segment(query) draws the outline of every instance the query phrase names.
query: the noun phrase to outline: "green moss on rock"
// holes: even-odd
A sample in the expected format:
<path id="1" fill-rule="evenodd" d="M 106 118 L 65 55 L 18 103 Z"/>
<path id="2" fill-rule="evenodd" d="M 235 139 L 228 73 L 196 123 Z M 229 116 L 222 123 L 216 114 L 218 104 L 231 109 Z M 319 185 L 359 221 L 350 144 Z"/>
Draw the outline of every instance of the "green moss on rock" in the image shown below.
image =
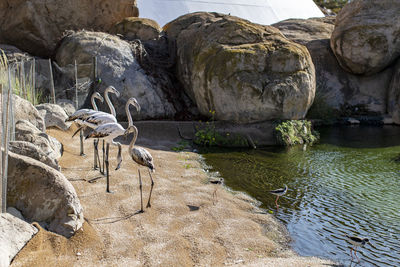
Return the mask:
<path id="1" fill-rule="evenodd" d="M 288 120 L 290 121 L 285 121 L 278 124 L 275 128 L 274 134 L 275 134 L 278 143 L 285 146 L 291 146 L 299 144 L 313 144 L 319 140 L 319 133 L 313 130 L 311 122 L 306 120 Z"/>

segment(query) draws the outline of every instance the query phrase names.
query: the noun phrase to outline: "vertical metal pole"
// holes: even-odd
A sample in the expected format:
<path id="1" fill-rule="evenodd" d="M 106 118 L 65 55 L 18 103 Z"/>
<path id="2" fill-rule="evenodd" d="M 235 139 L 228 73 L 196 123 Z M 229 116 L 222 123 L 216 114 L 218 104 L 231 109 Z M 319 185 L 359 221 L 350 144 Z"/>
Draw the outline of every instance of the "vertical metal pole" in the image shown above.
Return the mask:
<path id="1" fill-rule="evenodd" d="M 54 86 L 54 82 L 53 75 L 52 66 L 51 59 L 49 59 L 49 66 L 50 76 L 51 88 L 51 92 L 53 100 L 53 104 L 56 104 L 55 90 Z"/>
<path id="2" fill-rule="evenodd" d="M 3 147 L 3 134 L 4 136 L 3 124 L 4 106 L 5 106 L 4 95 L 3 85 L 1 83 L 0 85 L 0 89 L 1 107 L 1 113 L 2 115 L 0 119 L 1 138 L 0 143 L 0 175 L 1 183 L 2 185 L 3 183 L 3 178 L 2 180 L 3 174 L 3 167 L 2 169 L 3 163 L 3 159 L 2 155 Z M 2 207 L 3 200 L 2 195 L 3 197 L 3 186 L 1 185 L 0 190 L 0 204 Z"/>
<path id="3" fill-rule="evenodd" d="M 7 97 L 6 112 L 5 116 L 2 117 L 6 119 L 3 122 L 3 131 L 4 133 L 3 138 L 4 150 L 1 152 L 3 153 L 2 158 L 2 171 L 3 169 L 2 176 L 2 212 L 4 213 L 6 212 L 7 204 L 7 182 L 8 160 L 8 154 L 9 132 L 9 128 L 8 126 L 10 113 L 9 111 L 9 107 L 11 95 L 12 88 L 11 87 L 11 79 L 10 70 L 8 67 L 8 81 L 9 85 Z"/>
<path id="4" fill-rule="evenodd" d="M 22 97 L 26 100 L 28 100 L 27 93 L 26 83 L 25 74 L 25 67 L 24 65 L 25 63 L 23 59 L 21 62 L 21 77 L 22 81 L 23 95 Z"/>
<path id="5" fill-rule="evenodd" d="M 97 78 L 97 57 L 93 57 L 93 82 L 96 82 Z"/>
<path id="6" fill-rule="evenodd" d="M 33 58 L 33 62 L 32 65 L 33 63 L 32 72 L 32 102 L 34 106 L 37 104 L 36 101 L 36 92 L 35 85 L 36 87 L 35 81 L 36 83 L 35 77 L 36 79 L 36 73 L 35 58 Z"/>
<path id="7" fill-rule="evenodd" d="M 78 101 L 78 82 L 77 67 L 77 63 L 75 59 L 75 65 L 74 63 L 75 71 L 75 107 L 77 111 L 78 109 L 79 104 Z"/>

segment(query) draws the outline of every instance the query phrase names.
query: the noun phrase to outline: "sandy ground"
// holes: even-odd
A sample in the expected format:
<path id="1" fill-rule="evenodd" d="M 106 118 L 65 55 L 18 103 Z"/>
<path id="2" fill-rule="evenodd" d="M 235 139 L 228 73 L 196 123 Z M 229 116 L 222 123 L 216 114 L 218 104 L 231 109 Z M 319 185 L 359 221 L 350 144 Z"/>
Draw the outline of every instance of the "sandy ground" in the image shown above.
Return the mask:
<path id="1" fill-rule="evenodd" d="M 231 192 L 220 185 L 209 184 L 207 175 L 202 169 L 197 154 L 186 152 L 173 152 L 168 149 L 148 149 L 153 156 L 156 170 L 153 176 L 155 183 L 151 208 L 145 209 L 145 213 L 138 213 L 140 206 L 138 167 L 128 155 L 128 146 L 123 146 L 123 162 L 120 170 L 114 171 L 115 166 L 116 148 L 111 148 L 111 189 L 113 194 L 105 193 L 106 179 L 96 171 L 92 170 L 93 158 L 91 142 L 85 142 L 86 157 L 79 156 L 79 138 L 70 139 L 72 131 L 64 132 L 52 129 L 49 133 L 64 144 L 64 154 L 60 161 L 63 173 L 75 188 L 82 204 L 86 221 L 83 228 L 70 239 L 40 229 L 38 233 L 15 258 L 11 266 L 244 266 L 333 266 L 331 262 L 315 258 L 297 257 L 286 245 L 289 240 L 284 228 L 269 214 L 264 213 L 254 205 L 253 200 L 244 194 Z M 145 168 L 140 166 L 143 182 L 144 204 L 146 204 L 150 188 L 150 179 Z M 217 202 L 213 204 L 213 192 L 217 187 Z M 95 178 L 100 178 L 92 182 L 88 182 Z"/>

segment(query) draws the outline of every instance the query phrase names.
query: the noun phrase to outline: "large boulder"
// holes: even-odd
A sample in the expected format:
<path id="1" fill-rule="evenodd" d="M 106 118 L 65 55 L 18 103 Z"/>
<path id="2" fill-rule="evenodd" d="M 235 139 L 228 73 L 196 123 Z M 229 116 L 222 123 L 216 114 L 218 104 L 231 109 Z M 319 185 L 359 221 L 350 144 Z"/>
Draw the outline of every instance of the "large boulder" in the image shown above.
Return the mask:
<path id="1" fill-rule="evenodd" d="M 29 142 L 23 141 L 11 141 L 9 145 L 9 151 L 13 152 L 17 154 L 29 157 L 37 160 L 59 171 L 61 170 L 61 169 L 56 158 L 52 158 L 48 155 L 39 147 Z"/>
<path id="2" fill-rule="evenodd" d="M 77 59 L 77 63 L 82 65 L 88 62 L 92 62 L 92 57 L 97 56 L 98 74 L 101 80 L 99 92 L 103 93 L 106 87 L 112 85 L 121 93 L 121 97 L 118 99 L 112 95 L 111 96 L 119 118 L 126 119 L 125 104 L 128 98 L 135 97 L 138 101 L 142 108 L 140 114 L 135 114 L 135 119 L 160 118 L 173 118 L 176 113 L 176 108 L 167 100 L 173 97 L 152 77 L 143 70 L 136 58 L 131 45 L 127 42 L 115 36 L 104 33 L 82 31 L 68 35 L 64 38 L 56 54 L 56 60 L 60 67 L 67 67 L 74 64 L 74 59 Z M 81 76 L 91 77 L 92 73 L 90 68 L 86 69 L 82 67 L 79 72 Z M 108 112 L 108 108 L 104 104 L 99 106 Z M 91 95 L 89 92 L 88 98 L 89 100 Z"/>
<path id="3" fill-rule="evenodd" d="M 136 0 L 104 0 L 100 1 L 82 0 L 74 0 L 68 1 L 56 0 L 52 1 L 32 0 L 3 0 L 0 10 L 0 42 L 14 45 L 23 50 L 35 55 L 50 57 L 56 45 L 65 30 L 92 29 L 102 31 L 107 31 L 116 23 L 127 17 L 131 17 L 138 16 L 138 11 L 136 7 Z"/>
<path id="4" fill-rule="evenodd" d="M 13 108 L 14 120 L 16 121 L 21 120 L 25 120 L 29 122 L 35 126 L 35 127 L 41 131 L 45 131 L 45 124 L 43 119 L 39 113 L 33 105 L 28 101 L 16 95 L 13 95 Z M 0 101 L 0 115 L 2 112 L 2 102 Z M 1 101 L 1 96 L 0 94 L 0 99 Z"/>
<path id="5" fill-rule="evenodd" d="M 8 267 L 12 260 L 17 254 L 36 233 L 37 233 L 38 229 L 32 225 L 8 213 L 2 213 L 0 216 L 0 267 Z"/>
<path id="6" fill-rule="evenodd" d="M 370 75 L 381 71 L 391 64 L 400 56 L 400 6 L 397 1 L 387 0 L 355 0 L 344 6 L 337 16 L 335 28 L 332 34 L 330 45 L 333 51 L 342 67 L 346 70 L 355 74 L 361 74 Z"/>
<path id="7" fill-rule="evenodd" d="M 28 121 L 24 120 L 18 120 L 15 125 L 15 141 L 24 141 L 29 142 L 41 148 L 41 149 L 49 158 L 54 159 L 59 159 L 62 155 L 63 149 L 61 143 L 54 138 L 41 131 Z"/>
<path id="8" fill-rule="evenodd" d="M 68 116 L 65 111 L 60 105 L 54 104 L 44 103 L 46 104 L 42 104 L 35 106 L 39 113 L 44 119 L 46 127 L 47 128 L 51 127 L 55 127 L 65 131 L 68 130 L 71 125 L 71 123 L 65 121 L 68 117 Z"/>
<path id="9" fill-rule="evenodd" d="M 315 73 L 313 64 L 309 53 L 305 47 L 290 41 L 283 36 L 279 30 L 273 27 L 255 24 L 241 18 L 215 13 L 207 13 L 199 12 L 182 16 L 163 27 L 170 39 L 176 41 L 177 65 L 177 74 L 187 93 L 197 105 L 201 114 L 208 117 L 213 114 L 215 119 L 244 123 L 275 119 L 302 119 L 313 102 L 315 91 Z"/>
<path id="10" fill-rule="evenodd" d="M 115 34 L 119 34 L 123 36 L 127 40 L 132 40 L 139 39 L 145 41 L 156 39 L 160 36 L 161 29 L 157 22 L 153 20 L 145 18 L 129 17 L 124 19 L 118 23 L 111 29 L 111 33 Z"/>
<path id="11" fill-rule="evenodd" d="M 8 171 L 7 203 L 21 211 L 24 217 L 30 221 L 36 221 L 42 224 L 49 230 L 68 237 L 72 236 L 76 231 L 80 229 L 84 221 L 81 204 L 74 188 L 62 173 L 36 160 L 10 152 L 8 159 L 9 164 Z"/>
<path id="12" fill-rule="evenodd" d="M 334 28 L 334 17 L 327 17 L 325 18 L 297 19 L 285 20 L 272 25 L 278 28 L 288 38 L 293 41 L 306 46 L 310 53 L 316 70 L 316 94 L 314 102 L 309 115 L 315 118 L 319 118 L 327 116 L 341 115 L 341 113 L 350 111 L 362 106 L 369 112 L 382 114 L 386 113 L 387 97 L 387 93 L 392 73 L 392 69 L 389 68 L 382 72 L 369 76 L 355 75 L 342 69 L 339 64 L 330 47 L 330 37 Z"/>

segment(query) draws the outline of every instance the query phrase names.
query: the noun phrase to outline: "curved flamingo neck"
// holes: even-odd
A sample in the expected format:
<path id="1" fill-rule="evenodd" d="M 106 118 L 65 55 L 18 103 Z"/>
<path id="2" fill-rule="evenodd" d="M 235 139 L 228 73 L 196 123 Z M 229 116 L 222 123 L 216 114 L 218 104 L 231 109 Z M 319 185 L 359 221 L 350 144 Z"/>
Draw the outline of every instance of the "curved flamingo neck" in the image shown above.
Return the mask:
<path id="1" fill-rule="evenodd" d="M 128 101 L 126 104 L 125 108 L 126 114 L 128 118 L 128 127 L 133 126 L 133 122 L 132 115 L 129 109 L 129 106 L 132 104 Z"/>
<path id="2" fill-rule="evenodd" d="M 129 151 L 132 151 L 133 148 L 137 139 L 138 133 L 138 131 L 136 127 L 132 125 L 131 127 L 133 128 L 133 137 L 130 143 L 129 147 Z"/>
<path id="3" fill-rule="evenodd" d="M 116 112 L 114 107 L 109 97 L 109 92 L 110 92 L 107 88 L 104 94 L 105 94 L 105 99 L 110 110 L 110 112 L 115 118 L 116 116 Z"/>
<path id="4" fill-rule="evenodd" d="M 95 111 L 98 111 L 98 108 L 95 101 L 96 96 L 94 93 L 91 98 L 91 102 L 92 106 Z"/>

